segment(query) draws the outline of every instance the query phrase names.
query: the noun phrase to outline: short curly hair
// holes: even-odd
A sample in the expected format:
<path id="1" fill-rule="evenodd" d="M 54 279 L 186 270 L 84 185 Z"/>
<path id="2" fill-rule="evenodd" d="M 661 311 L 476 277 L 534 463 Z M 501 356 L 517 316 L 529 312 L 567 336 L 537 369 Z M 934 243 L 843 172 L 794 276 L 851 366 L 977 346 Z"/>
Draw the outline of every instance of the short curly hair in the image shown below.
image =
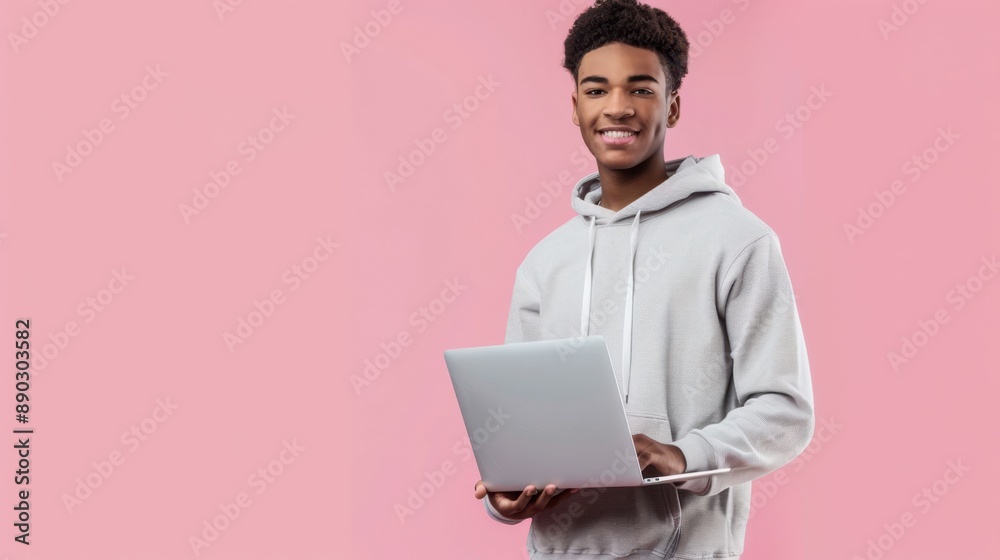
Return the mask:
<path id="1" fill-rule="evenodd" d="M 653 51 L 657 54 L 671 87 L 668 91 L 680 88 L 683 76 L 687 75 L 689 43 L 685 33 L 676 21 L 661 9 L 642 4 L 635 0 L 597 0 L 594 5 L 582 12 L 575 21 L 564 43 L 565 53 L 563 67 L 572 73 L 575 83 L 579 82 L 579 67 L 585 53 L 613 42 L 618 42 Z"/>

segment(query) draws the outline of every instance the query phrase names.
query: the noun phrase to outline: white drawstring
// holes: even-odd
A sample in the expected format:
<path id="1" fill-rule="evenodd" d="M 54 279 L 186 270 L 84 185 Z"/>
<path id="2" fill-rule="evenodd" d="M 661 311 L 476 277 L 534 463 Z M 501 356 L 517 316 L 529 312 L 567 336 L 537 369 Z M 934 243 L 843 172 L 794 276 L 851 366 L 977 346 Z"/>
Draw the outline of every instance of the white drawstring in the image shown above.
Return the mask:
<path id="1" fill-rule="evenodd" d="M 628 403 L 630 380 L 632 323 L 633 309 L 634 277 L 634 258 L 637 246 L 638 232 L 638 227 L 640 219 L 640 213 L 638 209 L 632 225 L 630 240 L 630 246 L 627 287 L 623 333 L 622 359 L 625 393 L 625 402 Z"/>
<path id="2" fill-rule="evenodd" d="M 622 361 L 623 381 L 625 402 L 628 402 L 630 378 L 633 305 L 634 287 L 634 262 L 638 239 L 638 230 L 641 212 L 637 211 L 633 221 L 630 236 L 630 245 L 625 313 L 623 332 Z M 586 272 L 585 276 L 580 328 L 581 336 L 588 336 L 589 332 L 592 284 L 593 257 L 596 235 L 596 217 L 591 215 L 591 222 L 589 230 L 589 243 Z"/>
<path id="3" fill-rule="evenodd" d="M 596 217 L 592 216 L 589 234 L 589 244 L 587 266 L 584 285 L 584 291 L 581 318 L 581 336 L 587 336 L 589 333 L 589 325 L 591 300 L 592 280 L 592 259 L 595 243 L 596 230 L 595 227 Z"/>

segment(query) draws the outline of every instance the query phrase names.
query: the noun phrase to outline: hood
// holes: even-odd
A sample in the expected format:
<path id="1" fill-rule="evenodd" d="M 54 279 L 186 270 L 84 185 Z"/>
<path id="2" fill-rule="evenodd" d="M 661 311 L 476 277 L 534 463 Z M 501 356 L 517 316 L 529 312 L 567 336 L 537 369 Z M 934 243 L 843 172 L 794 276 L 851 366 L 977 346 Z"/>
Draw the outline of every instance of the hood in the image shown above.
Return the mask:
<path id="1" fill-rule="evenodd" d="M 719 192 L 731 196 L 736 202 L 741 203 L 737 195 L 725 182 L 724 171 L 719 154 L 701 158 L 690 156 L 666 162 L 666 171 L 671 174 L 665 181 L 626 207 L 617 212 L 597 205 L 602 196 L 599 174 L 595 172 L 582 178 L 573 188 L 571 203 L 574 210 L 589 221 L 594 217 L 598 226 L 619 221 L 638 215 L 639 211 L 647 213 L 665 208 L 674 203 L 685 199 L 697 193 Z"/>
<path id="2" fill-rule="evenodd" d="M 731 197 L 736 203 L 742 204 L 737 195 L 724 181 L 724 172 L 719 154 L 703 158 L 691 156 L 666 162 L 666 169 L 670 174 L 665 181 L 617 212 L 597 205 L 602 196 L 599 174 L 595 172 L 581 179 L 573 188 L 571 201 L 573 209 L 589 223 L 589 240 L 581 316 L 581 336 L 588 336 L 589 332 L 592 283 L 593 253 L 598 227 L 623 221 L 632 218 L 626 288 L 625 313 L 622 342 L 622 371 L 625 403 L 629 401 L 632 317 L 633 314 L 634 262 L 642 214 L 660 211 L 695 194 L 718 192 Z"/>

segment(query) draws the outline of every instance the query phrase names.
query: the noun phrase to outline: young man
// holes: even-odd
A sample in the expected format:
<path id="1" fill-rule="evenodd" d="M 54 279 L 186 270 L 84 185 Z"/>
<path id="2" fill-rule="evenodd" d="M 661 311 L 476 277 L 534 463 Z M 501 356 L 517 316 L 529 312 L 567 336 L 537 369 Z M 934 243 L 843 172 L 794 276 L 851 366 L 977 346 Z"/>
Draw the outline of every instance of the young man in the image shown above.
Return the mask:
<path id="1" fill-rule="evenodd" d="M 793 460 L 811 440 L 814 426 L 813 395 L 807 355 L 790 281 L 775 232 L 747 209 L 727 184 L 719 155 L 664 160 L 664 136 L 680 119 L 679 86 L 687 71 L 688 41 L 677 23 L 662 11 L 630 0 L 600 0 L 577 18 L 565 42 L 565 65 L 575 81 L 572 119 L 597 162 L 598 171 L 581 179 L 572 190 L 572 208 L 579 214 L 537 243 L 517 269 L 505 343 L 603 334 L 616 361 L 615 368 L 641 466 L 647 476 L 731 467 L 728 473 L 679 483 L 638 487 L 587 488 L 559 493 L 553 485 L 511 493 L 488 492 L 480 480 L 475 491 L 492 518 L 512 525 L 531 517 L 527 547 L 533 559 L 685 558 L 737 559 L 742 555 L 753 481 Z"/>

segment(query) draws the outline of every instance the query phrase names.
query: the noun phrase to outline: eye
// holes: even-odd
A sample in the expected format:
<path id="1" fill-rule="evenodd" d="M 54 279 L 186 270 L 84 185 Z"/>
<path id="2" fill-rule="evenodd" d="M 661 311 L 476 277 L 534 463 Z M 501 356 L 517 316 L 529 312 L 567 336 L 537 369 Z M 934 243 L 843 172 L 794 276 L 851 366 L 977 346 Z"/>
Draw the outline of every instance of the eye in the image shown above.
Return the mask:
<path id="1" fill-rule="evenodd" d="M 655 93 L 651 90 L 647 88 L 640 88 L 633 91 L 640 92 L 645 92 L 644 95 L 651 95 Z M 600 92 L 604 92 L 604 90 L 598 89 L 593 89 L 585 91 L 585 95 L 592 96 L 589 94 Z"/>

